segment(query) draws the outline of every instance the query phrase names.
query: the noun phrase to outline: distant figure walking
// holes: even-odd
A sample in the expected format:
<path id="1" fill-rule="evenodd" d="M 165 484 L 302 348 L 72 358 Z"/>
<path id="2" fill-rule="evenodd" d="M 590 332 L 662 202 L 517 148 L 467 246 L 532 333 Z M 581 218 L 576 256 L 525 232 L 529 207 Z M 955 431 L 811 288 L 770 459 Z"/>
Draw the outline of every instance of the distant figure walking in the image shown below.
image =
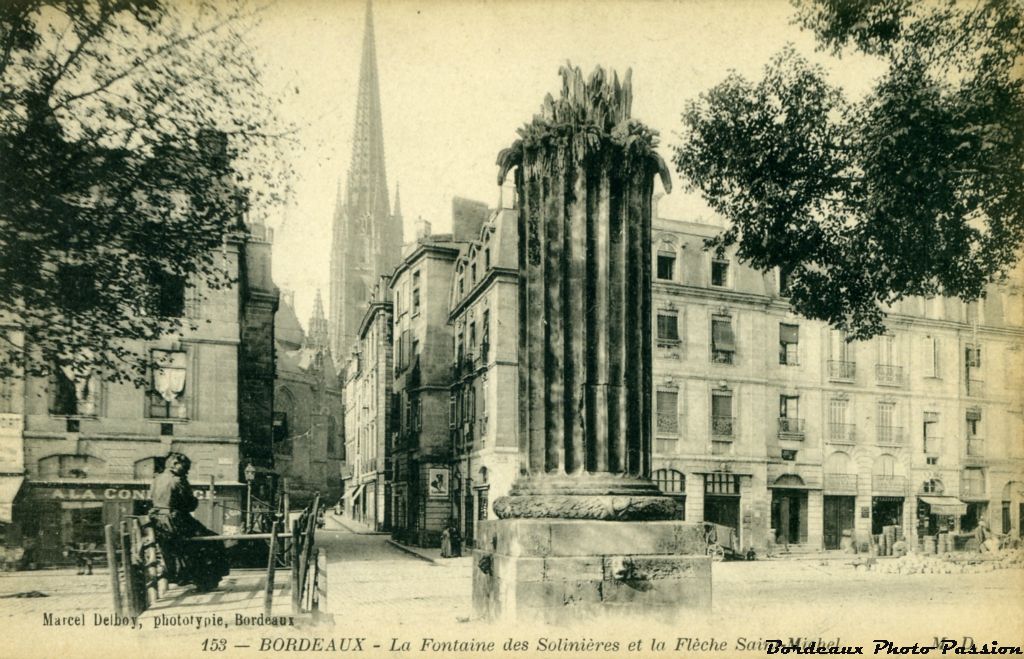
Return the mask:
<path id="1" fill-rule="evenodd" d="M 227 555 L 222 542 L 187 542 L 191 537 L 215 535 L 190 514 L 199 506 L 188 479 L 191 462 L 184 454 L 173 452 L 167 456 L 164 471 L 154 477 L 152 488 L 153 509 L 150 513 L 158 546 L 163 559 L 164 569 L 163 575 L 169 582 L 181 585 L 194 584 L 199 591 L 208 591 L 216 588 L 221 578 L 229 573 Z"/>

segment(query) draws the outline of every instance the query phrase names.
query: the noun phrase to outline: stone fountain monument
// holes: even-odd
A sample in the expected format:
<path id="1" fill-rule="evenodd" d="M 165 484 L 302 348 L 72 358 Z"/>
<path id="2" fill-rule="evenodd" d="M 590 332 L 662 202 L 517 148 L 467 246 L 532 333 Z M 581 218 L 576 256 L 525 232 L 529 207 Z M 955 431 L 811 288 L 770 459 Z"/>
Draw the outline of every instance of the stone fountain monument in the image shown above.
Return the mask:
<path id="1" fill-rule="evenodd" d="M 587 80 L 578 67 L 563 66 L 561 98 L 545 97 L 541 113 L 519 130 L 520 138 L 498 156 L 500 185 L 512 171 L 517 192 L 519 254 L 519 474 L 509 494 L 492 504 L 499 519 L 480 523 L 476 529 L 473 572 L 473 605 L 477 618 L 562 624 L 601 614 L 631 613 L 668 622 L 680 622 L 684 609 L 709 609 L 711 601 L 711 571 L 700 524 L 682 522 L 679 502 L 662 494 L 650 479 L 652 450 L 651 299 L 651 228 L 654 179 L 658 176 L 667 192 L 671 184 L 666 166 L 655 151 L 657 134 L 630 117 L 632 95 L 629 71 L 623 80 L 599 67 Z"/>

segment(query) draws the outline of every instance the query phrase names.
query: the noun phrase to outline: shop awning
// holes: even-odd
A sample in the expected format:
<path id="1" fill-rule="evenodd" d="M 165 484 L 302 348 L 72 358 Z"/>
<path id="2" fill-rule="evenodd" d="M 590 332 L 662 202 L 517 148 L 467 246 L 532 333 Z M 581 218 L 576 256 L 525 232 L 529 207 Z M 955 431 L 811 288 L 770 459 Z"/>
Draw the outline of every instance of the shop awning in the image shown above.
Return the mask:
<path id="1" fill-rule="evenodd" d="M 944 515 L 964 515 L 967 511 L 967 504 L 954 497 L 942 496 L 920 496 L 920 500 L 929 505 L 931 514 Z"/>
<path id="2" fill-rule="evenodd" d="M 21 487 L 24 480 L 24 476 L 0 476 L 0 523 L 11 523 L 13 519 L 13 503 Z"/>
<path id="3" fill-rule="evenodd" d="M 352 495 L 352 499 L 353 503 L 362 493 L 365 487 L 365 482 L 355 487 Z"/>

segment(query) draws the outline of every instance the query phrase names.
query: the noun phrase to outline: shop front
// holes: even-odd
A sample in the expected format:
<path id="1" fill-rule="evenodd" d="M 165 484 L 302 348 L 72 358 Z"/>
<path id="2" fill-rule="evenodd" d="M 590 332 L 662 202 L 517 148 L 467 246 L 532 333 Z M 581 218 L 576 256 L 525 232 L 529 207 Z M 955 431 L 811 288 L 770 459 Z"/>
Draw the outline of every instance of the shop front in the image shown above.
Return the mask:
<path id="1" fill-rule="evenodd" d="M 145 514 L 151 506 L 148 482 L 75 484 L 69 483 L 33 483 L 28 485 L 26 493 L 14 507 L 13 522 L 20 547 L 24 549 L 23 562 L 26 568 L 73 563 L 75 558 L 67 553 L 68 548 L 101 549 L 104 545 L 104 527 L 109 524 L 117 526 L 126 516 Z M 206 526 L 217 532 L 241 526 L 241 483 L 216 487 L 215 505 L 211 505 L 208 488 L 198 487 L 193 490 L 201 505 L 193 514 Z"/>
<path id="2" fill-rule="evenodd" d="M 894 526 L 903 527 L 904 497 L 900 496 L 873 496 L 871 504 L 871 519 L 872 535 L 878 535 L 883 533 L 883 526 Z"/>

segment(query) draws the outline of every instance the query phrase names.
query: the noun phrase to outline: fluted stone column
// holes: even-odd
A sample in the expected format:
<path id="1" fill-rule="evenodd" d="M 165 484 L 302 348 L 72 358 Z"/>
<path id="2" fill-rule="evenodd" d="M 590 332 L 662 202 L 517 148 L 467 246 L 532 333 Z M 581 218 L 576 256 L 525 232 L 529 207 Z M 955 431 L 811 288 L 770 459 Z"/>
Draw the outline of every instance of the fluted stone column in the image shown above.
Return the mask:
<path id="1" fill-rule="evenodd" d="M 499 184 L 513 167 L 519 204 L 519 475 L 509 495 L 494 502 L 498 517 L 544 517 L 598 519 L 678 519 L 675 500 L 663 496 L 650 480 L 652 400 L 651 353 L 651 221 L 654 178 L 660 173 L 665 190 L 671 189 L 666 167 L 654 150 L 657 135 L 630 117 L 631 83 L 628 71 L 623 82 L 599 69 L 586 82 L 578 69 L 564 67 L 561 99 L 546 98 L 540 115 L 520 130 L 521 139 L 499 156 Z"/>
<path id="2" fill-rule="evenodd" d="M 651 216 L 654 179 L 660 172 L 665 189 L 669 188 L 667 170 L 654 151 L 656 134 L 630 118 L 631 87 L 628 73 L 623 82 L 599 69 L 586 81 L 578 68 L 564 67 L 560 100 L 546 97 L 541 113 L 519 131 L 521 138 L 499 156 L 499 183 L 514 169 L 519 209 L 519 474 L 508 495 L 493 502 L 497 520 L 479 522 L 474 534 L 473 608 L 477 618 L 560 623 L 630 615 L 670 623 L 681 621 L 682 611 L 709 610 L 711 599 L 711 572 L 702 525 L 682 521 L 676 500 L 662 495 L 650 480 L 652 404 L 651 351 Z"/>

